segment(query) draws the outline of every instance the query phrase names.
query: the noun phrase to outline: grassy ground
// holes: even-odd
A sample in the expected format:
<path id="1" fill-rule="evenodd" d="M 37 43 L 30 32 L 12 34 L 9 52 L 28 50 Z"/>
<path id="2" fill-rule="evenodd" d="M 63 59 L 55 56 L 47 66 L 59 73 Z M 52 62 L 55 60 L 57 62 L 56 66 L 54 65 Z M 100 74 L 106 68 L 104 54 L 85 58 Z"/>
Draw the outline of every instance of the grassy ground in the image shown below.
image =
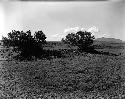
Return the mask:
<path id="1" fill-rule="evenodd" d="M 119 98 L 125 99 L 124 71 L 125 59 L 124 55 L 112 56 L 106 55 L 102 55 L 86 53 L 82 53 L 82 54 L 64 58 L 54 58 L 49 60 L 45 59 L 43 60 L 22 62 L 14 61 L 1 61 L 0 66 L 1 66 L 0 73 L 0 86 L 1 94 L 0 99 L 121 99 Z"/>
<path id="2" fill-rule="evenodd" d="M 68 95 L 73 93 L 77 94 L 84 93 L 88 93 L 92 94 L 92 92 L 98 92 L 101 94 L 115 95 L 116 93 L 115 92 L 119 93 L 124 94 L 124 90 L 120 91 L 118 90 L 121 90 L 122 79 L 118 76 L 122 74 L 121 66 L 122 67 L 124 63 L 124 58 L 100 55 L 84 54 L 84 55 L 73 57 L 75 58 L 56 59 L 47 60 L 43 60 L 35 62 L 17 62 L 13 61 L 7 62 L 2 63 L 3 70 L 1 75 L 3 75 L 2 77 L 5 84 L 3 84 L 4 88 L 2 90 L 8 95 L 9 95 L 14 98 L 14 97 L 18 97 L 17 99 L 21 96 L 20 94 L 32 96 L 34 94 L 39 96 L 42 92 L 45 95 L 49 93 L 55 93 L 59 95 L 60 95 L 60 93 L 64 95 L 64 93 Z M 83 99 L 85 98 L 80 98 Z"/>

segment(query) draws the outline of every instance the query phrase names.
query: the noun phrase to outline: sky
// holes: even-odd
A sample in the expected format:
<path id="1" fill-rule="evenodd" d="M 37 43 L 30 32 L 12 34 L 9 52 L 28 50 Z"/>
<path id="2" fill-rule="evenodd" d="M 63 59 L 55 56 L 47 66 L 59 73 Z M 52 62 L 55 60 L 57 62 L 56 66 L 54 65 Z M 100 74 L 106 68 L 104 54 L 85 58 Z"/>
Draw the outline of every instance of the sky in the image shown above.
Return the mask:
<path id="1" fill-rule="evenodd" d="M 34 2 L 28 1 L 30 2 L 16 1 L 11 2 L 13 1 L 0 2 L 0 39 L 2 39 L 2 36 L 7 36 L 7 33 L 11 32 L 13 30 L 20 30 L 26 31 L 31 30 L 32 34 L 36 31 L 41 30 L 46 34 L 47 38 L 46 40 L 51 41 L 59 41 L 69 33 L 72 32 L 77 31 L 82 29 L 83 30 L 92 31 L 96 38 L 103 37 L 107 37 L 120 39 L 124 41 L 125 41 L 125 0 L 114 0 L 114 2 L 106 1 L 96 1 L 91 2 L 79 1 L 74 2 L 72 1 L 68 2 L 64 1 L 62 2 Z"/>

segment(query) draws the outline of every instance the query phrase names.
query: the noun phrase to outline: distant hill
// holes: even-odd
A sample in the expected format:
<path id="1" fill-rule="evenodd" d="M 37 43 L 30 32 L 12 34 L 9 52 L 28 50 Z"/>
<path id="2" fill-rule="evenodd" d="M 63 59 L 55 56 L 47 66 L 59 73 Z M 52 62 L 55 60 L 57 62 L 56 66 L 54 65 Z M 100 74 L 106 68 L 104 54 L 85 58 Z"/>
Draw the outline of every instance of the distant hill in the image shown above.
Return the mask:
<path id="1" fill-rule="evenodd" d="M 110 48 L 115 49 L 119 49 L 117 48 L 121 49 L 125 47 L 125 42 L 119 39 L 112 38 L 108 38 L 102 37 L 103 38 L 99 38 L 95 39 L 93 45 L 96 47 L 94 48 L 101 49 L 99 48 L 103 49 L 105 48 L 109 48 L 112 49 Z"/>
<path id="2" fill-rule="evenodd" d="M 95 39 L 95 41 L 99 41 L 112 43 L 123 43 L 123 41 L 119 39 L 112 38 L 108 38 L 102 37 L 103 38 L 99 38 Z"/>

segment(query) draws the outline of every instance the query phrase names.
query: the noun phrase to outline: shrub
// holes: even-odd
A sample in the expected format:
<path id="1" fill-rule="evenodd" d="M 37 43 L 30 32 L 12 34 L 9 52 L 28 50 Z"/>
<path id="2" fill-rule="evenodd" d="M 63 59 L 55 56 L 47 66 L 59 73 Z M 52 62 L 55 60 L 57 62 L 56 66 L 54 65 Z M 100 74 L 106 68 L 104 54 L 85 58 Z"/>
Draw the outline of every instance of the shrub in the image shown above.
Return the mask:
<path id="1" fill-rule="evenodd" d="M 76 33 L 71 33 L 67 35 L 65 39 L 63 37 L 62 42 L 75 46 L 78 46 L 78 50 L 84 52 L 82 51 L 86 51 L 90 50 L 90 51 L 94 49 L 93 45 L 92 47 L 93 41 L 95 38 L 92 34 L 91 32 L 86 32 L 88 31 L 82 32 L 84 31 L 79 31 L 75 34 Z"/>
<path id="2" fill-rule="evenodd" d="M 8 37 L 4 37 L 2 38 L 3 46 L 6 47 L 13 47 L 13 51 L 17 52 L 20 54 L 17 56 L 18 58 L 27 59 L 29 60 L 33 57 L 31 56 L 35 56 L 35 58 L 40 58 L 42 54 L 43 49 L 42 46 L 42 45 L 46 43 L 46 39 L 45 41 L 46 37 L 45 34 L 41 31 L 35 32 L 35 33 L 32 37 L 31 32 L 30 30 L 26 32 L 20 31 L 12 30 L 12 32 L 8 33 Z"/>

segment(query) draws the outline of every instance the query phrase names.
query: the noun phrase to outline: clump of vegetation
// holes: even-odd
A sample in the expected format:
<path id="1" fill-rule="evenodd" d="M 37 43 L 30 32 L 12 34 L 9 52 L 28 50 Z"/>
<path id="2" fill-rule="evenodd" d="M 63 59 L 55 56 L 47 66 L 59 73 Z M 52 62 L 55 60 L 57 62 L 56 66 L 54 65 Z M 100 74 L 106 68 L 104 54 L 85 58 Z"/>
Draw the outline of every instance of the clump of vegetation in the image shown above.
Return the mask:
<path id="1" fill-rule="evenodd" d="M 8 33 L 8 37 L 4 37 L 2 38 L 3 46 L 8 48 L 9 47 L 13 47 L 13 51 L 18 52 L 19 54 L 19 55 L 15 57 L 18 58 L 22 60 L 27 59 L 27 60 L 31 60 L 33 58 L 31 57 L 39 58 L 41 57 L 43 52 L 43 48 L 42 45 L 46 43 L 46 39 L 45 41 L 46 37 L 45 34 L 41 31 L 35 32 L 35 34 L 33 35 L 31 35 L 31 31 L 30 30 L 26 32 L 20 31 L 12 30 L 12 32 Z"/>
<path id="2" fill-rule="evenodd" d="M 93 51 L 94 47 L 92 45 L 95 38 L 92 34 L 91 32 L 83 31 L 79 31 L 76 33 L 71 33 L 67 35 L 65 39 L 63 38 L 62 40 L 63 42 L 74 46 L 78 46 L 78 50 L 81 52 L 86 51 Z"/>

